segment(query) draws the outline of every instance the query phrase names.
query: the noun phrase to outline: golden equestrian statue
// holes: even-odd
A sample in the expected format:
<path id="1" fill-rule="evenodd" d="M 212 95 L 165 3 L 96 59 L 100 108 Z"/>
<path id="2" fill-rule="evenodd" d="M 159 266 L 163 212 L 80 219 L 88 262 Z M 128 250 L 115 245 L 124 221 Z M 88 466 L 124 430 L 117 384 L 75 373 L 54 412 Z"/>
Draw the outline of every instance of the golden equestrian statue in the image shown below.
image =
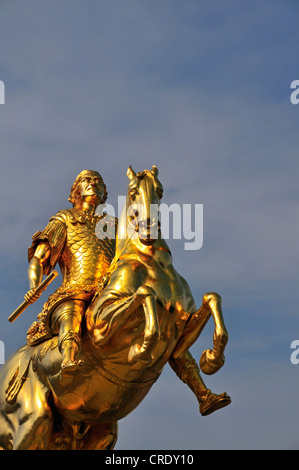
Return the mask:
<path id="1" fill-rule="evenodd" d="M 211 292 L 204 295 L 201 308 L 197 309 L 188 284 L 174 269 L 170 250 L 162 236 L 157 213 L 153 216 L 152 206 L 157 208 L 164 192 L 154 165 L 151 170 L 145 170 L 136 174 L 130 166 L 127 173 L 129 180 L 126 203 L 119 221 L 95 209 L 107 199 L 106 187 L 99 172 L 84 170 L 77 176 L 72 188 L 70 198 L 73 208 L 60 211 L 52 218 L 44 230 L 35 234 L 29 252 L 29 276 L 30 290 L 25 296 L 25 302 L 9 319 L 13 322 L 29 303 L 33 303 L 51 280 L 51 274 L 58 262 L 62 275 L 62 285 L 49 297 L 37 319 L 27 331 L 27 343 L 14 353 L 0 370 L 0 449 L 39 450 L 45 449 L 100 450 L 114 449 L 117 438 L 117 422 L 134 410 L 147 394 L 168 362 L 180 379 L 190 387 L 199 402 L 200 413 L 205 416 L 229 404 L 231 400 L 227 393 L 216 394 L 207 388 L 200 374 L 200 369 L 188 350 L 198 338 L 210 317 L 215 321 L 213 348 L 203 352 L 200 361 L 201 371 L 209 375 L 218 371 L 224 364 L 224 351 L 228 337 L 222 314 L 220 295 Z"/>

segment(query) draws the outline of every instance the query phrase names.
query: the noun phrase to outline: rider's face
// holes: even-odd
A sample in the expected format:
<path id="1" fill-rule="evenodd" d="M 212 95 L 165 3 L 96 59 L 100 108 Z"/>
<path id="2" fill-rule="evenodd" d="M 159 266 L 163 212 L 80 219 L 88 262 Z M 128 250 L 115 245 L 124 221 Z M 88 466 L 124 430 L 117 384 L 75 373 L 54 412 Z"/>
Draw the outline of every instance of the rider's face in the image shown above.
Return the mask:
<path id="1" fill-rule="evenodd" d="M 86 173 L 81 180 L 81 195 L 83 200 L 98 203 L 103 200 L 104 194 L 104 189 L 103 184 L 101 180 L 97 175 L 90 173 Z"/>

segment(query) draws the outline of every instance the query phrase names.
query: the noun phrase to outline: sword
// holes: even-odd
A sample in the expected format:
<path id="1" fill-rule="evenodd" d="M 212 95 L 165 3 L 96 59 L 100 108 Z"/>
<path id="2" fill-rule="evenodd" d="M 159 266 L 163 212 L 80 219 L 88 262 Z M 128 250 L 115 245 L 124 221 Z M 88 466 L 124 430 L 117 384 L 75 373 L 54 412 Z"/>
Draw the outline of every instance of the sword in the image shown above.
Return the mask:
<path id="1" fill-rule="evenodd" d="M 58 276 L 58 272 L 54 269 L 47 277 L 37 286 L 35 290 L 35 294 L 39 294 L 43 292 L 54 279 Z M 18 318 L 21 314 L 31 303 L 25 300 L 22 303 L 8 318 L 8 321 L 12 323 L 14 321 Z"/>

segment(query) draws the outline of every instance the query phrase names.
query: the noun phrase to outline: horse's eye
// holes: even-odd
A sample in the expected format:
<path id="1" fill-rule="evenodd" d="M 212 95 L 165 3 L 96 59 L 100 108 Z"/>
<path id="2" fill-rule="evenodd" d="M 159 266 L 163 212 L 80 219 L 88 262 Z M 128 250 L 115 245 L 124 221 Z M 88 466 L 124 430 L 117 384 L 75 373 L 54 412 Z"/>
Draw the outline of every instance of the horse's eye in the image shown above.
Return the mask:
<path id="1" fill-rule="evenodd" d="M 129 192 L 129 197 L 134 198 L 135 198 L 138 193 L 137 189 L 131 189 Z"/>
<path id="2" fill-rule="evenodd" d="M 161 188 L 157 188 L 157 193 L 159 198 L 161 199 L 163 195 L 163 189 Z"/>

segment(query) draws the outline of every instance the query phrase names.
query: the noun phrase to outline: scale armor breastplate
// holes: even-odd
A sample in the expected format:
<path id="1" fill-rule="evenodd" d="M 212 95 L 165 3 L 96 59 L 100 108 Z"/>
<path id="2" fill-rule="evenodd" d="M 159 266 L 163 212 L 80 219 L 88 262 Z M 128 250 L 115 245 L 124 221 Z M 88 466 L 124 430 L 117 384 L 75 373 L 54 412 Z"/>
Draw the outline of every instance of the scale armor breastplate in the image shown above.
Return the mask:
<path id="1" fill-rule="evenodd" d="M 107 272 L 113 257 L 113 244 L 114 240 L 104 239 L 100 239 L 96 234 L 96 230 L 97 217 L 85 218 L 84 222 L 68 223 L 66 227 L 66 243 L 60 259 L 60 266 L 63 278 L 63 285 L 68 286 L 76 284 L 77 285 L 95 287 L 102 277 Z"/>

